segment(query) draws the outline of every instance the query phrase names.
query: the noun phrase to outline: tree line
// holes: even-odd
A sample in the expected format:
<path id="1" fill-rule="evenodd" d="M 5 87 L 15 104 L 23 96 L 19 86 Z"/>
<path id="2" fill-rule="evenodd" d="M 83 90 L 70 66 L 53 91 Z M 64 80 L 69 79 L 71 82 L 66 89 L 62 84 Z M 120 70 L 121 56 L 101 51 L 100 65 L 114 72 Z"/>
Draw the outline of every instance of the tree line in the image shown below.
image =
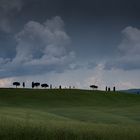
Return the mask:
<path id="1" fill-rule="evenodd" d="M 52 89 L 52 85 L 50 85 L 50 86 L 46 83 L 41 84 L 38 82 L 32 82 L 31 87 L 33 88 L 37 87 L 36 88 L 40 86 L 43 88 L 47 88 L 50 87 L 50 89 Z M 16 88 L 20 86 L 21 85 L 20 82 L 13 82 L 13 84 Z M 90 88 L 94 89 L 92 90 L 97 90 L 98 88 L 98 86 L 94 85 L 90 85 Z M 111 90 L 111 88 L 106 86 L 105 91 L 110 92 Z M 25 88 L 25 82 L 23 82 L 22 85 L 23 88 Z M 116 91 L 116 87 L 114 86 L 112 91 L 116 92 L 114 91 Z M 60 84 L 59 89 L 62 89 L 61 85 Z M 69 86 L 69 89 L 71 89 L 71 86 Z M 74 86 L 73 88 L 75 88 Z"/>
<path id="2" fill-rule="evenodd" d="M 94 85 L 90 85 L 90 88 L 94 89 L 92 90 L 97 90 L 98 88 L 98 86 Z M 111 90 L 111 88 L 106 86 L 105 89 L 105 91 L 110 92 Z M 116 91 L 116 87 L 114 86 L 112 91 L 116 92 L 114 91 Z"/>
<path id="3" fill-rule="evenodd" d="M 46 83 L 41 84 L 38 82 L 32 82 L 32 86 L 31 84 L 32 88 L 33 88 L 41 86 L 42 88 L 46 88 L 49 87 L 49 85 Z M 13 86 L 17 87 L 16 88 L 20 86 L 21 86 L 20 82 L 13 82 Z M 25 82 L 23 82 L 22 85 L 23 88 L 25 88 Z M 50 86 L 51 87 L 51 84 Z"/>
<path id="4" fill-rule="evenodd" d="M 36 82 L 32 82 L 31 85 L 32 88 L 36 88 L 40 86 L 43 88 L 48 88 L 48 86 L 51 90 L 53 88 L 52 84 L 48 85 L 47 83 L 40 84 L 42 83 Z M 23 86 L 21 87 L 25 88 L 25 82 L 22 83 L 22 84 L 19 82 L 13 82 L 13 86 L 17 87 L 16 88 L 20 86 Z M 73 86 L 69 86 L 69 89 L 73 89 L 71 88 L 75 89 L 75 86 L 71 87 Z M 62 89 L 62 87 L 60 84 L 59 89 Z M 54 88 L 56 88 L 55 86 Z M 66 87 L 65 88 L 66 90 Z"/>

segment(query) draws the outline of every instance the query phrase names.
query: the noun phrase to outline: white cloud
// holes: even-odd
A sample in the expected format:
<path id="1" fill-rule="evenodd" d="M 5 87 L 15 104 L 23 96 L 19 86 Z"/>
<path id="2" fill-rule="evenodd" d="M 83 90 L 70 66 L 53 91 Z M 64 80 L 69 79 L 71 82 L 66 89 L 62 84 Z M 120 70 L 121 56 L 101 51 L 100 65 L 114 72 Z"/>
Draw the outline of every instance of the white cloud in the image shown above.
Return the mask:
<path id="1" fill-rule="evenodd" d="M 7 59 L 0 58 L 0 62 L 3 64 L 1 69 L 0 70 L 1 77 L 17 76 L 28 75 L 33 75 L 45 73 L 50 71 L 61 72 L 65 70 L 66 69 L 70 68 L 75 56 L 74 52 L 70 50 L 70 44 L 71 40 L 64 28 L 64 23 L 60 16 L 56 16 L 51 19 L 47 20 L 46 21 L 46 22 L 41 24 L 41 23 L 33 21 L 29 21 L 24 27 L 24 28 L 21 32 L 17 33 L 16 37 L 15 37 L 17 42 L 16 51 L 16 55 L 12 60 L 7 58 Z"/>
<path id="2" fill-rule="evenodd" d="M 136 87 L 135 84 L 134 84 L 130 81 L 122 81 L 120 82 L 116 85 L 122 89 L 130 89 Z M 138 86 L 138 88 L 139 88 L 139 87 Z"/>
<path id="3" fill-rule="evenodd" d="M 38 61 L 42 62 L 46 64 L 49 63 L 50 65 L 51 61 L 52 61 L 53 64 L 55 60 L 57 63 L 63 59 L 70 55 L 67 51 L 67 48 L 66 48 L 70 42 L 70 39 L 64 29 L 64 24 L 63 20 L 59 17 L 58 16 L 51 19 L 52 20 L 47 20 L 45 23 L 41 24 L 37 22 L 33 21 L 31 21 L 27 23 L 22 31 L 16 35 L 16 39 L 18 43 L 17 48 L 17 54 L 13 62 L 18 63 L 24 62 L 25 63 L 34 63 Z"/>
<path id="4" fill-rule="evenodd" d="M 85 79 L 84 82 L 85 80 L 85 85 L 89 85 L 94 84 L 99 86 L 99 89 L 105 90 L 106 85 L 107 86 L 111 88 L 112 90 L 114 86 L 115 86 L 117 90 L 132 88 L 139 88 L 140 82 L 139 80 L 140 76 L 139 74 L 140 72 L 139 70 L 135 70 L 127 71 L 119 69 L 112 69 L 110 70 L 104 69 L 104 64 L 101 64 L 97 65 L 94 69 L 88 70 L 87 69 L 87 73 L 89 73 L 89 75 L 86 75 Z"/>
<path id="5" fill-rule="evenodd" d="M 19 76 L 6 79 L 3 83 L 4 77 L 2 80 L 0 85 L 2 86 L 2 84 L 6 86 L 7 87 L 13 87 L 12 84 L 13 81 L 26 82 L 26 87 L 31 87 L 31 82 L 33 81 L 43 83 L 53 84 L 53 87 L 57 87 L 60 85 L 62 85 L 63 89 L 64 87 L 75 86 L 76 88 L 85 89 L 91 89 L 88 87 L 92 84 L 97 84 L 100 90 L 105 90 L 106 85 L 107 86 L 111 88 L 112 91 L 113 87 L 114 86 L 115 86 L 117 90 L 132 88 L 139 88 L 140 83 L 139 78 L 140 80 L 139 70 L 135 70 L 127 71 L 118 69 L 106 70 L 104 69 L 104 65 L 102 64 L 100 64 L 94 68 L 90 69 L 86 68 L 86 67 L 78 69 L 69 69 L 61 73 L 50 71 L 46 73 L 40 73 L 37 75 L 26 75 L 20 74 Z"/>
<path id="6" fill-rule="evenodd" d="M 131 27 L 126 27 L 122 32 L 122 33 L 124 37 L 120 45 L 119 44 L 119 48 L 120 52 L 126 56 L 130 55 L 131 56 L 138 56 L 136 55 L 140 56 L 140 30 L 136 28 L 129 26 Z"/>
<path id="7" fill-rule="evenodd" d="M 140 56 L 140 30 L 136 28 L 130 26 L 128 27 L 127 27 L 122 31 L 123 39 L 121 43 L 118 47 L 118 54 L 117 58 L 113 58 L 110 62 L 107 62 L 106 68 L 116 68 L 123 69 L 127 70 L 140 69 L 140 62 L 139 64 Z"/>
<path id="8" fill-rule="evenodd" d="M 0 87 L 4 87 L 2 88 L 7 87 L 12 87 L 12 83 L 13 79 L 11 78 L 3 78 L 5 79 L 0 79 Z"/>
<path id="9" fill-rule="evenodd" d="M 103 64 L 99 64 L 95 67 L 96 68 L 91 70 L 93 71 L 92 74 L 88 77 L 86 78 L 85 83 L 89 84 L 87 85 L 93 85 L 91 84 L 99 86 L 100 89 L 104 89 L 105 85 L 106 87 L 105 82 L 103 78 L 104 72 L 104 65 Z"/>

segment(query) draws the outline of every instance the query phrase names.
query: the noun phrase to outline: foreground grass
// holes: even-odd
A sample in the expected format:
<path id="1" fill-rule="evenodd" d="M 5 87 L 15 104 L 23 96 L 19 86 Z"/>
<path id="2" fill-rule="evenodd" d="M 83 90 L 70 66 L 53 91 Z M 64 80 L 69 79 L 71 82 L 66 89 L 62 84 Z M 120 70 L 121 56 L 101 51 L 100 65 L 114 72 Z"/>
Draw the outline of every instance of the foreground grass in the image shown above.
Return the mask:
<path id="1" fill-rule="evenodd" d="M 65 90 L 34 90 L 12 89 L 0 89 L 0 140 L 64 140 L 121 140 L 139 140 L 140 138 L 140 97 L 139 95 L 135 95 L 116 93 L 107 93 L 99 91 Z"/>

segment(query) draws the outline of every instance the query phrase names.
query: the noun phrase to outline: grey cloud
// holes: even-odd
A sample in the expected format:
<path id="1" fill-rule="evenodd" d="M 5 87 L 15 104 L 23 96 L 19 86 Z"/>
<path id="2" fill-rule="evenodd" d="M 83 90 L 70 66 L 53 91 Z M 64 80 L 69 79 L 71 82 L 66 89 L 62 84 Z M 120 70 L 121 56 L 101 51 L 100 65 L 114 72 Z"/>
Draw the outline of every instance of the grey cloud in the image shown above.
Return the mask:
<path id="1" fill-rule="evenodd" d="M 118 56 L 110 61 L 106 63 L 106 67 L 104 68 L 108 69 L 115 68 L 123 69 L 127 70 L 140 69 L 140 62 L 139 64 L 140 58 L 140 30 L 136 28 L 130 26 L 128 27 L 127 27 L 122 31 L 123 39 L 121 43 L 118 47 Z"/>
<path id="2" fill-rule="evenodd" d="M 28 75 L 40 74 L 45 73 L 50 71 L 61 72 L 66 69 L 69 68 L 72 63 L 75 56 L 75 53 L 72 51 L 70 51 L 70 42 L 71 42 L 70 38 L 66 32 L 65 32 L 63 20 L 58 15 L 42 24 L 38 22 L 33 21 L 29 21 L 25 26 L 23 30 L 16 35 L 15 38 L 17 42 L 16 51 L 16 55 L 13 60 L 9 59 L 6 60 L 2 58 L 1 57 L 0 62 L 4 63 L 1 68 L 0 73 L 1 77 L 19 76 Z"/>
<path id="3" fill-rule="evenodd" d="M 23 4 L 22 0 L 0 0 L 0 30 L 5 32 L 7 33 L 11 32 L 12 28 L 11 25 L 12 27 L 12 20 L 15 14 L 21 10 Z"/>
<path id="4" fill-rule="evenodd" d="M 89 63 L 88 61 L 87 67 L 88 69 L 92 69 L 96 67 L 98 64 L 98 63 L 94 61 L 90 61 Z"/>
<path id="5" fill-rule="evenodd" d="M 22 5 L 22 1 L 20 0 L 0 0 L 0 7 L 6 12 L 7 12 L 14 9 L 19 10 L 17 11 L 21 10 Z"/>
<path id="6" fill-rule="evenodd" d="M 71 54 L 67 54 L 67 47 L 70 42 L 70 38 L 69 37 L 65 31 L 63 27 L 63 23 L 64 24 L 61 18 L 57 16 L 57 17 L 52 18 L 51 20 L 47 20 L 45 23 L 41 24 L 37 22 L 33 21 L 31 21 L 27 23 L 22 31 L 16 35 L 16 39 L 18 43 L 17 48 L 17 54 L 14 60 L 13 59 L 13 63 L 22 63 L 20 62 L 29 63 L 34 63 L 39 61 L 41 63 L 47 63 L 49 64 L 57 62 L 59 60 L 65 59 L 66 55 L 67 56 Z"/>

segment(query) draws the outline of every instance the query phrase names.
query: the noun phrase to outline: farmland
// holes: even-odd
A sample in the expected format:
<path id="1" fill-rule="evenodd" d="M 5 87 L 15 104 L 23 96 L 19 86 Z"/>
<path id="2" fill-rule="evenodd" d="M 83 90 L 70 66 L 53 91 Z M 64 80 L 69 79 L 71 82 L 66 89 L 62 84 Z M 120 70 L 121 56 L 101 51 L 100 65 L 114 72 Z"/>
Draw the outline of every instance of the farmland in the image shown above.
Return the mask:
<path id="1" fill-rule="evenodd" d="M 0 139 L 3 140 L 29 140 L 82 140 L 140 140 L 140 95 L 132 94 L 125 94 L 117 92 L 91 91 L 87 90 L 65 89 L 59 90 L 55 89 L 51 90 L 47 89 L 0 89 Z"/>

